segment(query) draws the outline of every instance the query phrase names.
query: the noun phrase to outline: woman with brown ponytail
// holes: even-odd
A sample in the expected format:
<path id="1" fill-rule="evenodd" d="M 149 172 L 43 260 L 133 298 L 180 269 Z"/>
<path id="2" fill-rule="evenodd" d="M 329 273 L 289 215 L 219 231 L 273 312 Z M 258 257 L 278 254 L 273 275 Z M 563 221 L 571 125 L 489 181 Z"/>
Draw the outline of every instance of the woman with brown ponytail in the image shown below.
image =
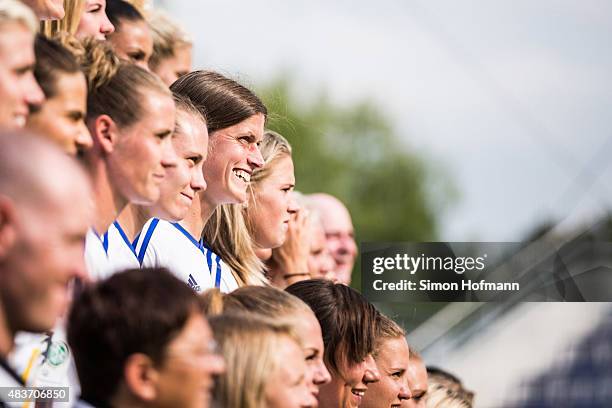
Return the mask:
<path id="1" fill-rule="evenodd" d="M 85 256 L 91 279 L 104 278 L 119 270 L 139 266 L 132 244 L 112 223 L 128 203 L 151 205 L 159 199 L 161 182 L 165 179 L 166 168 L 176 165 L 176 156 L 172 147 L 171 138 L 175 121 L 175 106 L 172 95 L 166 86 L 154 75 L 134 65 L 120 62 L 106 43 L 90 41 L 84 59 L 89 85 L 87 124 L 93 140 L 93 147 L 86 152 L 85 159 L 91 173 L 95 196 L 96 220 L 87 237 Z"/>

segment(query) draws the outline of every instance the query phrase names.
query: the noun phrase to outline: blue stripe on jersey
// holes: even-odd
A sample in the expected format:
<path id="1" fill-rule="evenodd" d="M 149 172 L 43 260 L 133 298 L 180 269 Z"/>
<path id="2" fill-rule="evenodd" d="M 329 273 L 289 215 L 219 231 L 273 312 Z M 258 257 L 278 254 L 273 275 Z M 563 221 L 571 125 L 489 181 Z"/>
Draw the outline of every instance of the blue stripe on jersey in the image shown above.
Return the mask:
<path id="1" fill-rule="evenodd" d="M 215 281 L 215 286 L 216 288 L 220 288 L 221 278 L 221 271 L 222 273 L 221 264 L 221 260 L 219 256 L 217 255 L 216 254 L 216 259 L 217 265 Z"/>
<path id="2" fill-rule="evenodd" d="M 146 251 L 147 248 L 153 233 L 159 222 L 159 219 L 155 218 L 154 217 L 145 234 L 145 236 L 140 251 L 138 255 L 138 260 L 141 266 L 143 262 Z"/>
<path id="3" fill-rule="evenodd" d="M 104 233 L 104 234 L 102 237 L 102 242 L 103 248 L 106 254 L 108 255 L 108 249 L 109 245 L 108 236 L 108 231 Z"/>
<path id="4" fill-rule="evenodd" d="M 172 223 L 173 226 L 177 229 L 191 241 L 203 254 L 204 252 L 203 248 L 202 246 L 199 241 L 198 241 L 191 235 L 189 231 L 188 231 L 182 226 L 178 223 Z"/>
<path id="5" fill-rule="evenodd" d="M 135 252 L 136 250 L 137 243 L 140 237 L 140 233 L 138 233 L 135 238 L 131 245 L 134 249 Z"/>
<path id="6" fill-rule="evenodd" d="M 117 221 L 114 221 L 114 225 L 117 229 L 124 242 L 135 256 L 137 257 L 137 255 L 134 247 L 128 238 L 127 235 Z"/>
<path id="7" fill-rule="evenodd" d="M 212 267 L 212 250 L 208 249 L 206 251 L 206 256 L 209 272 L 212 277 L 213 272 Z"/>

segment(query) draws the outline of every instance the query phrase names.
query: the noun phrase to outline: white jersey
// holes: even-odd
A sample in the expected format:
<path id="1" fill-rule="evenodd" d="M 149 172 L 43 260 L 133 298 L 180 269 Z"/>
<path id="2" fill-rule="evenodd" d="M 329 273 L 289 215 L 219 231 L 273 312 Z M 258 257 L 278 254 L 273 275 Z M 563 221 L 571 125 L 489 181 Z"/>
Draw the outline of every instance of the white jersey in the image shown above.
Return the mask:
<path id="1" fill-rule="evenodd" d="M 68 402 L 54 402 L 53 407 L 72 407 L 80 392 L 80 387 L 72 353 L 66 339 L 66 333 L 62 323 L 58 323 L 52 335 L 38 333 L 18 332 L 15 338 L 15 345 L 9 357 L 9 361 L 25 382 L 27 387 L 69 387 Z M 22 403 L 21 408 L 34 408 L 34 403 Z"/>
<path id="2" fill-rule="evenodd" d="M 154 218 L 146 223 L 137 241 L 136 248 L 138 259 L 142 267 L 165 267 L 181 280 L 186 283 L 197 292 L 202 292 L 215 286 L 223 292 L 228 292 L 237 288 L 238 286 L 229 268 L 217 255 L 195 238 L 178 223 L 172 223 Z"/>
<path id="3" fill-rule="evenodd" d="M 91 228 L 87 231 L 85 246 L 85 262 L 89 277 L 92 281 L 96 281 L 110 275 L 110 265 L 107 254 L 108 243 L 106 234 L 100 236 Z"/>
<path id="4" fill-rule="evenodd" d="M 98 235 L 91 227 L 87 233 L 85 247 L 85 257 L 86 265 L 90 278 L 95 281 L 107 278 L 116 273 L 128 269 L 132 269 L 140 267 L 135 251 L 132 244 L 119 224 L 116 220 L 102 236 Z"/>
<path id="5" fill-rule="evenodd" d="M 116 220 L 109 228 L 105 235 L 108 243 L 107 250 L 107 255 L 112 272 L 110 273 L 114 273 L 128 269 L 136 269 L 141 268 L 133 245 L 120 225 Z"/>

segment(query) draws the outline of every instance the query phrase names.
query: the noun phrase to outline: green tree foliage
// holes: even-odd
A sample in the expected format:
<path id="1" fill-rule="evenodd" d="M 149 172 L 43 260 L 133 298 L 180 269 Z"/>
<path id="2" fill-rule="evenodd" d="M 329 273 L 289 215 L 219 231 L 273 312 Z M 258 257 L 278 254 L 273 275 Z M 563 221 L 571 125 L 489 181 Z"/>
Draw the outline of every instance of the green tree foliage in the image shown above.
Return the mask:
<path id="1" fill-rule="evenodd" d="M 341 199 L 349 208 L 355 225 L 357 241 L 434 241 L 437 236 L 439 216 L 452 194 L 448 181 L 414 152 L 409 151 L 405 139 L 401 139 L 386 117 L 370 101 L 359 101 L 348 106 L 341 106 L 332 103 L 323 91 L 305 104 L 294 98 L 289 77 L 283 77 L 257 90 L 270 111 L 268 128 L 277 131 L 287 138 L 293 147 L 297 189 L 303 193 L 327 192 Z M 358 274 L 353 273 L 358 282 Z"/>

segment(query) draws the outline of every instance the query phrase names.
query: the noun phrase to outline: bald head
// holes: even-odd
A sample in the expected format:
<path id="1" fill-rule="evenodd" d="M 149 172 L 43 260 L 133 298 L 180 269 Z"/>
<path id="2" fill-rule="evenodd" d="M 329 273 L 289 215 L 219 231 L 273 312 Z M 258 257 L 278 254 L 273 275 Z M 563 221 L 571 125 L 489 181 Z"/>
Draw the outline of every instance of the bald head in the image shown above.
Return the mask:
<path id="1" fill-rule="evenodd" d="M 60 314 L 64 312 L 68 301 L 68 285 L 74 277 L 84 277 L 84 266 L 83 253 L 85 236 L 93 215 L 93 203 L 87 176 L 75 161 L 49 142 L 41 138 L 24 133 L 0 132 L 0 336 L 14 333 L 19 330 L 44 331 L 51 328 Z M 0 347 L 0 356 L 8 351 Z"/>
<path id="2" fill-rule="evenodd" d="M 89 180 L 78 163 L 66 156 L 66 154 L 42 138 L 28 133 L 15 131 L 0 132 L 0 195 L 10 198 L 18 205 L 34 206 L 43 207 L 48 205 L 48 200 L 62 194 L 66 194 L 73 190 L 69 184 L 75 184 L 87 192 L 89 191 Z M 91 200 L 82 204 L 92 205 Z"/>
<path id="3" fill-rule="evenodd" d="M 350 214 L 342 202 L 336 198 L 328 194 L 322 193 L 308 195 L 311 204 L 319 213 L 326 236 L 326 244 L 334 259 L 335 263 L 335 269 L 338 282 L 346 284 L 350 284 L 352 271 L 357 253 L 357 247 L 354 238 L 354 230 Z"/>

